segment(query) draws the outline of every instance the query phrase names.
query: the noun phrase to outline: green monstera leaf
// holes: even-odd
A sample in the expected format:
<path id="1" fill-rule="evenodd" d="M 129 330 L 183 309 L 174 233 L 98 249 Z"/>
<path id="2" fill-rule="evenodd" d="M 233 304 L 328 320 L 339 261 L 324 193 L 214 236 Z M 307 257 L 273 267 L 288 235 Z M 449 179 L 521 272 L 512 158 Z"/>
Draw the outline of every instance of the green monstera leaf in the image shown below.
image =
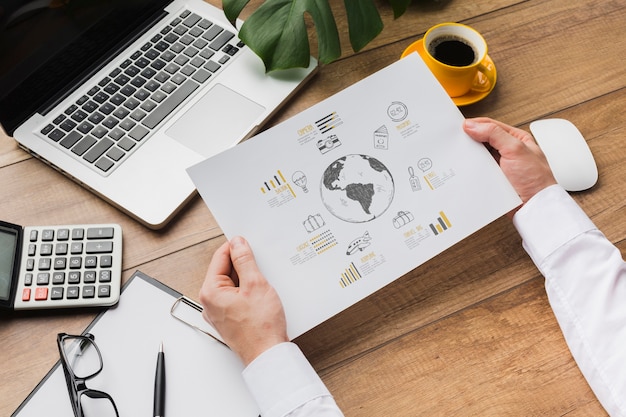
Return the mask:
<path id="1" fill-rule="evenodd" d="M 328 0 L 266 0 L 250 15 L 241 28 L 239 35 L 242 41 L 262 59 L 268 72 L 276 70 L 308 66 L 310 61 L 310 47 L 304 14 L 308 13 L 313 21 L 318 39 L 318 58 L 321 63 L 328 64 L 341 56 L 341 47 L 336 23 Z M 374 0 L 344 0 L 348 22 L 350 40 L 353 51 L 358 52 L 382 31 L 383 25 Z M 223 8 L 226 16 L 233 24 L 249 0 L 223 0 Z M 398 17 L 405 12 L 412 0 L 389 0 L 394 12 L 394 16 Z"/>

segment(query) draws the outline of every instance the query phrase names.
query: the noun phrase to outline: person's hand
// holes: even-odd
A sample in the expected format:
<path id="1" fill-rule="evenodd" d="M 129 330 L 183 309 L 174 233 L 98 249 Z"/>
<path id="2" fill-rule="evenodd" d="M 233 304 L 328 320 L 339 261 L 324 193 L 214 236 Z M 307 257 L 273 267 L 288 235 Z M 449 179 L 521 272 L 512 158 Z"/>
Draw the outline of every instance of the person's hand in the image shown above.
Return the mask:
<path id="1" fill-rule="evenodd" d="M 204 308 L 203 316 L 220 334 L 228 346 L 236 352 L 246 366 L 259 355 L 274 345 L 288 341 L 285 316 L 282 304 L 275 290 L 267 281 L 258 268 L 252 251 L 246 240 L 240 237 L 235 237 L 229 242 L 224 243 L 215 253 L 210 263 L 200 294 L 200 300 Z"/>
<path id="2" fill-rule="evenodd" d="M 531 135 L 523 130 L 512 127 L 500 122 L 487 118 L 466 119 L 463 126 L 466 133 L 475 140 L 489 145 L 503 172 L 524 203 L 541 190 L 556 183 L 555 179 L 545 156 Z"/>

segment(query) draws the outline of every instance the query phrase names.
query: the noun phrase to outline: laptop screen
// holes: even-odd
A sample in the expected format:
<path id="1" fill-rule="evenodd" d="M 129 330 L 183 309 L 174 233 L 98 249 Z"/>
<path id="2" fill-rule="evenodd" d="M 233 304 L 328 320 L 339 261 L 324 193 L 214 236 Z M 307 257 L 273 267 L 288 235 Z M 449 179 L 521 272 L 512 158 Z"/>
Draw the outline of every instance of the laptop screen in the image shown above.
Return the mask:
<path id="1" fill-rule="evenodd" d="M 0 121 L 8 134 L 12 135 L 14 130 L 31 115 L 38 111 L 45 114 L 49 107 L 69 93 L 83 80 L 104 64 L 127 43 L 153 23 L 169 0 L 0 0 Z"/>

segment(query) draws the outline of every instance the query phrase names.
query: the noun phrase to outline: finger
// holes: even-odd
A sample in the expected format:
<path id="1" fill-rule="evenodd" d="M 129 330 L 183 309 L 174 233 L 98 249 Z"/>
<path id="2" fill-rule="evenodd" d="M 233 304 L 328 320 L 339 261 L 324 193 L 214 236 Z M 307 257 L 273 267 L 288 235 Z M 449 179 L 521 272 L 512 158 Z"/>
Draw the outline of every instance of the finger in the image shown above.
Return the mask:
<path id="1" fill-rule="evenodd" d="M 214 287 L 225 286 L 235 286 L 237 282 L 233 282 L 231 276 L 233 273 L 233 268 L 230 255 L 230 246 L 229 242 L 224 242 L 215 252 L 208 267 L 205 279 L 205 284 Z"/>
<path id="2" fill-rule="evenodd" d="M 464 131 L 475 140 L 488 144 L 502 154 L 509 150 L 517 149 L 520 145 L 520 140 L 525 141 L 527 135 L 532 141 L 532 137 L 521 130 L 510 127 L 510 126 L 483 118 L 481 119 L 466 120 L 464 124 Z"/>
<path id="3" fill-rule="evenodd" d="M 230 243 L 230 255 L 234 269 L 240 279 L 239 286 L 248 286 L 265 280 L 257 265 L 253 252 L 247 241 L 241 237 L 234 237 Z"/>

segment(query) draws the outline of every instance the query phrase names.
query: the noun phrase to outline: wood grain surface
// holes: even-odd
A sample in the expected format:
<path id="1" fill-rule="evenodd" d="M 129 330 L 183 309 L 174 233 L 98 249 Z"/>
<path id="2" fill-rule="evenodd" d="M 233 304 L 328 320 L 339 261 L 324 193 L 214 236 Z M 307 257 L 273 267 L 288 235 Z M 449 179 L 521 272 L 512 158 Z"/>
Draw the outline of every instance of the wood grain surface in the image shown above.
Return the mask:
<path id="1" fill-rule="evenodd" d="M 330 389 L 346 416 L 606 416 L 573 360 L 548 303 L 543 286 L 543 279 L 522 248 L 521 241 L 508 218 L 503 217 L 367 298 L 294 340 L 298 343 Z M 271 127 L 399 59 L 403 50 L 433 25 L 450 20 L 471 25 L 485 36 L 499 75 L 495 90 L 482 101 L 460 109 L 466 117 L 489 116 L 525 129 L 532 120 L 558 116 L 575 122 L 587 140 L 599 168 L 599 181 L 591 190 L 572 195 L 607 237 L 626 254 L 626 116 L 626 3 L 621 0 L 592 1 L 546 0 L 418 0 L 396 21 L 386 1 L 378 1 L 385 26 L 383 33 L 362 51 L 354 53 L 349 48 L 342 2 L 332 2 L 345 50 L 342 58 L 324 67 L 267 125 Z M 125 281 L 137 268 L 195 299 L 212 253 L 226 239 L 202 200 L 197 196 L 164 230 L 151 231 L 17 147 L 13 139 L 0 133 L 0 219 L 23 225 L 116 222 L 124 229 L 123 275 Z M 25 313 L 0 315 L 0 415 L 10 415 L 58 359 L 55 337 L 58 332 L 81 332 L 97 313 L 85 310 L 49 313 Z M 307 18 L 314 46 L 315 29 Z M 219 6 L 220 0 L 208 1 Z"/>

